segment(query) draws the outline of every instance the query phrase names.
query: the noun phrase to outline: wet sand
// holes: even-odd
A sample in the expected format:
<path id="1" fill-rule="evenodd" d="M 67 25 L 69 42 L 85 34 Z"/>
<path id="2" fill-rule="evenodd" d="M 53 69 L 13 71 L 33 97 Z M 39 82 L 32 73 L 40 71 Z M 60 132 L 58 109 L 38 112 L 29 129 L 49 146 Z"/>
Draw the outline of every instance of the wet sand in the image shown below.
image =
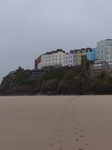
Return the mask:
<path id="1" fill-rule="evenodd" d="M 0 97 L 0 149 L 3 150 L 112 150 L 112 96 L 20 96 L 16 97 Z"/>

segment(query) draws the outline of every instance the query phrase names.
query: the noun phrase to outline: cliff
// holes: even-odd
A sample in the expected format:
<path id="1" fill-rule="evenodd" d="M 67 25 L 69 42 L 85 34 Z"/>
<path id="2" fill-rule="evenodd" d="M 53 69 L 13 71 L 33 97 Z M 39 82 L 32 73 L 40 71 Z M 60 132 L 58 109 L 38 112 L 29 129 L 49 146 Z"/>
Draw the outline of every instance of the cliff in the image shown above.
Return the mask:
<path id="1" fill-rule="evenodd" d="M 83 70 L 82 72 L 82 67 L 80 66 L 76 66 L 78 67 L 67 68 L 69 67 L 60 68 L 53 68 L 48 70 L 42 71 L 37 72 L 37 71 L 28 70 L 24 70 L 20 68 L 17 71 L 16 69 L 16 74 L 12 75 L 13 76 L 8 75 L 5 77 L 4 77 L 2 82 L 0 86 L 0 95 L 37 95 L 39 94 L 44 95 L 42 94 L 51 95 L 72 95 L 91 94 L 112 94 L 112 77 L 110 76 L 108 76 L 104 73 L 102 71 L 100 75 L 93 78 L 92 76 L 91 78 L 91 71 L 89 70 Z"/>

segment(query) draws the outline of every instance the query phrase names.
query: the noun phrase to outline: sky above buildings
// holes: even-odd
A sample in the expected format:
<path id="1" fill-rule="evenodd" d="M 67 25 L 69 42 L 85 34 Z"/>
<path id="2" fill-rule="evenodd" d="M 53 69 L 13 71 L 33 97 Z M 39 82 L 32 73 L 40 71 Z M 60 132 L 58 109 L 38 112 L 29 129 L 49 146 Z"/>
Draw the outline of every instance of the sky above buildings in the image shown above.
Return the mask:
<path id="1" fill-rule="evenodd" d="M 40 55 L 48 51 L 55 50 L 61 48 L 67 52 L 72 49 L 79 48 L 92 47 L 92 48 L 96 47 L 96 42 L 102 40 L 112 38 L 112 31 L 111 33 L 112 26 L 111 11 L 112 1 L 110 0 L 67 0 L 8 0 L 0 0 L 0 60 L 0 83 L 4 75 L 5 76 L 11 71 L 16 69 L 20 66 L 25 69 L 34 69 L 34 60 Z"/>

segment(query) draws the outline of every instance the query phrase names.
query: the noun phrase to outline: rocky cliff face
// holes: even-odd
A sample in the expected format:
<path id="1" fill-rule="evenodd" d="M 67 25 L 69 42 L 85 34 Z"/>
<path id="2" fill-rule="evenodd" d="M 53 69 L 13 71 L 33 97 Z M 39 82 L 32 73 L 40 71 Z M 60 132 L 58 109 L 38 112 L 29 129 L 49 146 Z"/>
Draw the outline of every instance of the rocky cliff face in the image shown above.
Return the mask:
<path id="1" fill-rule="evenodd" d="M 55 95 L 71 95 L 90 94 L 112 94 L 112 77 L 108 76 L 100 76 L 93 79 L 91 79 L 91 77 L 90 73 L 85 72 L 81 73 L 81 67 L 74 67 L 72 68 L 63 68 L 53 69 L 52 68 L 51 73 L 47 74 L 44 73 L 41 77 L 37 72 L 36 74 L 38 75 L 33 78 L 32 77 L 32 73 L 34 77 L 34 73 L 35 74 L 33 71 L 29 70 L 23 70 L 15 75 L 16 76 L 10 77 L 6 76 L 3 80 L 1 85 L 0 88 L 0 95 L 34 95 L 38 94 Z"/>

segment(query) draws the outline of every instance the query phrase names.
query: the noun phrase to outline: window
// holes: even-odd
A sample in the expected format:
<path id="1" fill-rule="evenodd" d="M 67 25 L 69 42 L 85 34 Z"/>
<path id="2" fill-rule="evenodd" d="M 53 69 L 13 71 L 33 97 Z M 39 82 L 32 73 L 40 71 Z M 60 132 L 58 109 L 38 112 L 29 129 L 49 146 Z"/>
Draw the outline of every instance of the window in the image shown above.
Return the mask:
<path id="1" fill-rule="evenodd" d="M 103 54 L 103 50 L 101 50 L 101 54 Z"/>
<path id="2" fill-rule="evenodd" d="M 112 64 L 108 64 L 108 68 L 112 68 Z"/>

